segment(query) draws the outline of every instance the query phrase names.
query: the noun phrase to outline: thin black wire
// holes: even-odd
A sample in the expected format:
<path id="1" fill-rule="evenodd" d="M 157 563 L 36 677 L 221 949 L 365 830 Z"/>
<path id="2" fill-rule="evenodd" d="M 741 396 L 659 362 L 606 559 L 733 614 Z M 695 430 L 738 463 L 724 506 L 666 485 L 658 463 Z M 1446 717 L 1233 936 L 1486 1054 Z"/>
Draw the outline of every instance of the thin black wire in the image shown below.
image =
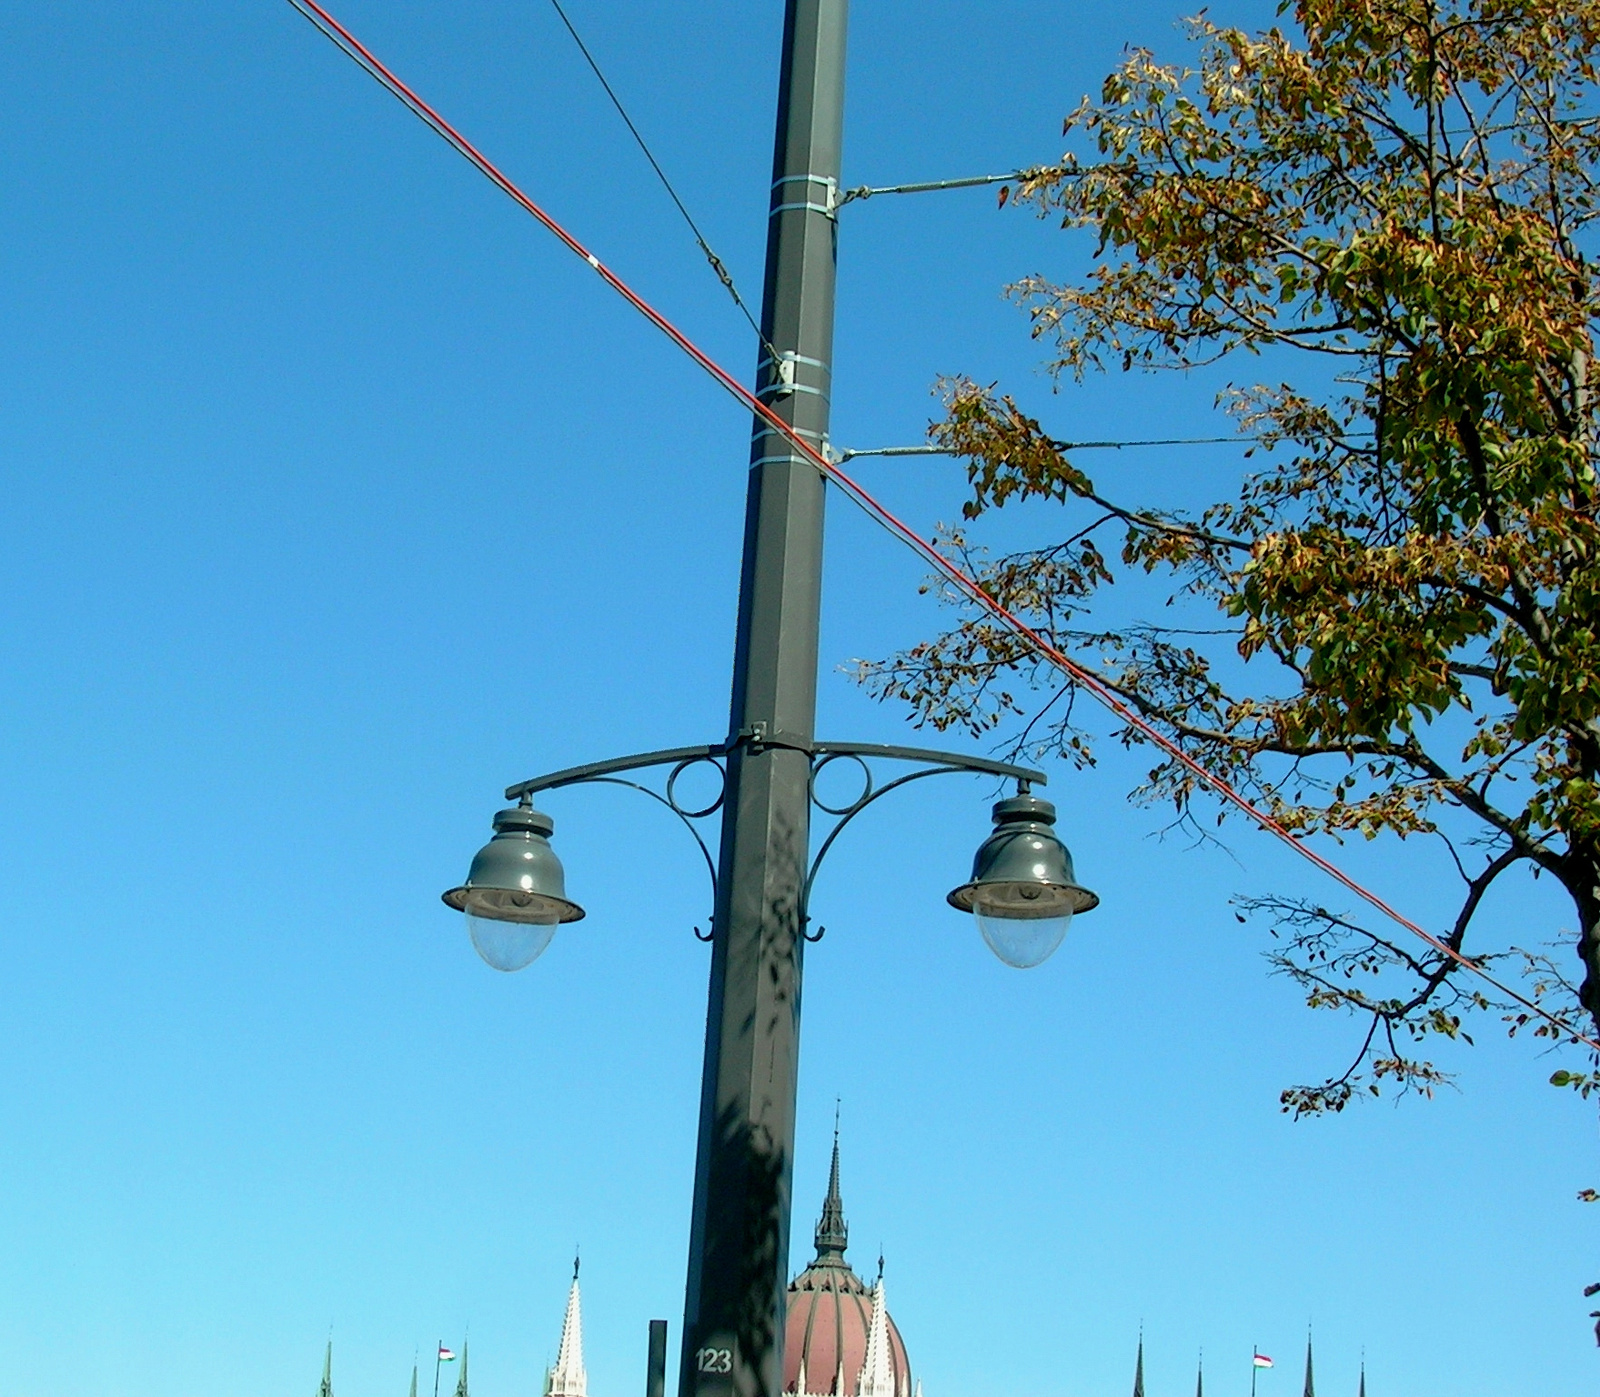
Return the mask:
<path id="1" fill-rule="evenodd" d="M 740 294 L 732 277 L 723 262 L 711 247 L 587 46 L 570 19 L 559 0 L 551 0 L 551 4 L 611 102 L 692 233 L 701 252 L 756 334 L 763 348 L 776 366 L 780 356 L 763 334 L 759 324 Z"/>

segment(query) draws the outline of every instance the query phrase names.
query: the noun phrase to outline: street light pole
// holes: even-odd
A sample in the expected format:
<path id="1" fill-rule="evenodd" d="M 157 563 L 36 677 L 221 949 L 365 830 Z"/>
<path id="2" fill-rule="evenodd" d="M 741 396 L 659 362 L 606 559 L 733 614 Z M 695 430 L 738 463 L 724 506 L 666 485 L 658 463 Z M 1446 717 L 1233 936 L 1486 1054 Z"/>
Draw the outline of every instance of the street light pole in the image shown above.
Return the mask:
<path id="1" fill-rule="evenodd" d="M 817 677 L 824 498 L 823 477 L 774 428 L 757 418 L 752 450 L 733 684 L 683 1336 L 680 1397 L 780 1397 L 788 1255 L 803 946 L 802 894 L 808 863 L 810 785 Z M 840 164 L 847 0 L 787 0 L 762 319 L 764 340 L 757 391 L 808 443 L 827 443 L 835 287 L 836 202 Z"/>
<path id="2" fill-rule="evenodd" d="M 563 867 L 548 842 L 555 823 L 532 805 L 534 794 L 589 782 L 620 784 L 642 792 L 670 810 L 692 833 L 714 880 L 710 983 L 678 1397 L 781 1397 L 802 967 L 811 892 L 820 865 L 844 827 L 880 797 L 926 777 L 967 771 L 1016 781 L 1017 794 L 993 806 L 994 830 L 977 851 L 970 879 L 947 895 L 949 904 L 973 915 L 986 942 L 1010 966 L 1036 966 L 1057 948 L 1073 915 L 1094 908 L 1098 897 L 1077 883 L 1070 854 L 1053 831 L 1056 807 L 1031 793 L 1045 773 L 985 758 L 894 745 L 815 741 L 824 494 L 824 478 L 786 435 L 758 414 L 751 456 L 729 731 L 726 741 L 615 757 L 540 775 L 505 790 L 517 805 L 494 815 L 494 836 L 474 857 L 465 882 L 443 894 L 444 903 L 465 914 L 478 953 L 497 970 L 517 971 L 542 954 L 558 926 L 584 918 L 584 908 L 567 897 Z M 827 451 L 847 0 L 787 0 L 764 294 L 757 393 L 799 440 Z M 856 797 L 831 807 L 812 790 L 818 772 L 841 758 L 858 765 L 864 782 Z M 725 777 L 718 798 L 701 808 L 686 807 L 674 793 L 680 774 L 704 762 Z M 812 805 L 835 819 L 814 856 L 809 852 Z M 696 824 L 721 811 L 720 851 L 715 861 Z M 914 763 L 918 768 L 878 785 L 870 761 Z M 663 794 L 636 782 L 635 772 L 671 766 Z"/>

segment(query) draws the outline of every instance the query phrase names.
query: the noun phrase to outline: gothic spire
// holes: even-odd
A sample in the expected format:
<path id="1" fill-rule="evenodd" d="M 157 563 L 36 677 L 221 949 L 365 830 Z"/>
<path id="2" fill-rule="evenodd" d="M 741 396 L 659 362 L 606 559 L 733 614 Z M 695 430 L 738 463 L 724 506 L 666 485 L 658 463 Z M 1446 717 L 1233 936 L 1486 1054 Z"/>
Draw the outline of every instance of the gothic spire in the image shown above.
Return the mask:
<path id="1" fill-rule="evenodd" d="M 1133 1397 L 1145 1397 L 1144 1382 L 1142 1332 L 1139 1340 L 1133 1391 Z"/>
<path id="2" fill-rule="evenodd" d="M 887 1328 L 887 1315 L 883 1280 L 881 1272 L 872 1292 L 872 1310 L 863 1365 L 857 1383 L 858 1397 L 895 1397 L 892 1358 Z"/>
<path id="3" fill-rule="evenodd" d="M 468 1376 L 469 1352 L 469 1342 L 464 1339 L 461 1355 L 460 1373 L 454 1397 L 469 1397 Z"/>
<path id="4" fill-rule="evenodd" d="M 1360 1376 L 1359 1397 L 1366 1397 L 1364 1365 L 1364 1359 L 1361 1366 Z"/>
<path id="5" fill-rule="evenodd" d="M 575 1260 L 574 1275 L 569 1293 L 556 1365 L 549 1373 L 546 1380 L 545 1397 L 587 1397 L 587 1379 L 583 1361 L 581 1307 L 577 1266 Z"/>
<path id="6" fill-rule="evenodd" d="M 323 1372 L 318 1397 L 333 1397 L 333 1391 L 331 1383 L 331 1337 L 327 1344 Z"/>
<path id="7" fill-rule="evenodd" d="M 1203 1356 L 1197 1364 L 1197 1378 L 1196 1397 L 1203 1397 Z"/>
<path id="8" fill-rule="evenodd" d="M 1312 1345 L 1311 1337 L 1308 1331 L 1305 1372 L 1304 1389 L 1303 1397 L 1315 1397 L 1314 1391 Z"/>
<path id="9" fill-rule="evenodd" d="M 418 1369 L 416 1364 L 414 1364 L 409 1397 L 417 1397 L 417 1385 Z"/>
<path id="10" fill-rule="evenodd" d="M 844 1264 L 843 1257 L 848 1241 L 848 1231 L 843 1211 L 839 1180 L 839 1127 L 836 1113 L 836 1120 L 828 1191 L 815 1233 L 817 1263 Z"/>

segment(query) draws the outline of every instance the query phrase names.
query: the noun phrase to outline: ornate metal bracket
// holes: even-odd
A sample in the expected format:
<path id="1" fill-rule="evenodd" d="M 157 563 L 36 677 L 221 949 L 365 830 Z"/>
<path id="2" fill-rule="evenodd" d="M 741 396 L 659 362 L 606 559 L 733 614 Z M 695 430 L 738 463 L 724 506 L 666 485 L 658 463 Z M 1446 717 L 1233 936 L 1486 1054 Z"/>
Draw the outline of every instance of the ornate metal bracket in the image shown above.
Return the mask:
<path id="1" fill-rule="evenodd" d="M 886 744 L 811 742 L 757 725 L 720 744 L 664 749 L 556 770 L 506 788 L 507 800 L 527 800 L 540 791 L 585 783 L 614 784 L 637 790 L 671 810 L 693 837 L 707 866 L 715 908 L 717 881 L 716 861 L 696 824 L 722 809 L 726 787 L 726 756 L 740 745 L 754 750 L 777 746 L 807 753 L 812 765 L 807 790 L 812 806 L 835 820 L 809 864 L 798 903 L 802 934 L 810 941 L 820 941 L 827 928 L 809 929 L 810 894 L 823 861 L 846 826 L 867 807 L 893 790 L 929 776 L 958 773 L 988 774 L 1017 781 L 1020 791 L 1048 783 L 1046 774 L 1033 769 L 964 754 Z M 861 793 L 853 800 L 837 808 L 826 803 L 817 795 L 817 778 L 833 761 L 856 761 L 864 778 Z M 714 800 L 701 807 L 684 806 L 677 797 L 676 785 L 684 772 L 703 763 L 716 768 L 723 783 Z M 868 759 L 921 763 L 920 768 L 878 785 Z M 671 766 L 662 791 L 622 777 L 620 773 Z M 714 932 L 694 927 L 696 938 L 711 941 Z"/>
<path id="2" fill-rule="evenodd" d="M 729 748 L 727 744 L 667 749 L 610 759 L 549 773 L 507 788 L 506 799 L 518 801 L 532 797 L 536 792 L 577 784 L 615 784 L 639 791 L 667 808 L 679 819 L 696 843 L 703 857 L 711 880 L 714 909 L 717 883 L 715 859 L 695 823 L 712 815 L 721 808 L 725 793 L 726 769 L 722 760 Z M 676 785 L 683 772 L 702 763 L 712 765 L 718 772 L 723 784 L 713 802 L 700 808 L 683 806 L 677 798 Z M 672 766 L 662 792 L 616 774 L 665 766 Z M 703 935 L 698 925 L 693 930 L 698 940 L 710 941 L 713 934 L 709 927 Z"/>

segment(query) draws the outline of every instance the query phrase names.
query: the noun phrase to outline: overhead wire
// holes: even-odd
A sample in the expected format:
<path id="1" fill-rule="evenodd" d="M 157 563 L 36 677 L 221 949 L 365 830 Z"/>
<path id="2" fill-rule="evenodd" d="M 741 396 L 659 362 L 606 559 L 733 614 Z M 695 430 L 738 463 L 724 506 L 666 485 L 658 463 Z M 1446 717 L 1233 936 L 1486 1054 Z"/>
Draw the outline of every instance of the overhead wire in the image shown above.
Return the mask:
<path id="1" fill-rule="evenodd" d="M 767 340 L 757 319 L 743 299 L 729 270 L 713 249 L 683 201 L 559 0 L 549 1 L 663 187 L 692 233 L 698 247 L 714 272 L 750 325 L 768 356 L 775 364 L 780 357 Z"/>
<path id="2" fill-rule="evenodd" d="M 925 561 L 958 592 L 991 615 L 1125 723 L 1163 751 L 1209 789 L 1336 882 L 1453 963 L 1475 975 L 1570 1040 L 1600 1052 L 1600 1040 L 1583 1033 L 1494 976 L 1480 963 L 1421 927 L 1312 848 L 1141 715 L 1098 676 L 1084 668 L 986 590 L 981 583 L 891 511 L 817 447 L 808 442 L 768 404 L 755 395 L 608 268 L 568 230 L 528 196 L 384 64 L 316 0 L 286 0 L 330 40 L 561 242 L 735 399 L 788 441 L 791 447 L 838 487 L 866 514 Z"/>

